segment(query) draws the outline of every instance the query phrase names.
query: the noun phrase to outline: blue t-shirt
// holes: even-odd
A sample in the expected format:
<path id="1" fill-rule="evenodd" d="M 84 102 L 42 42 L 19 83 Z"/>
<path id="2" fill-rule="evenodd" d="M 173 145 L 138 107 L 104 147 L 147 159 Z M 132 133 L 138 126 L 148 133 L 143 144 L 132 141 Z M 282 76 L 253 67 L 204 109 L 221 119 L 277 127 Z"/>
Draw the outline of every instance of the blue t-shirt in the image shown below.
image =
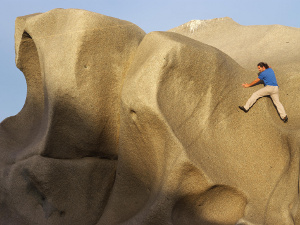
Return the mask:
<path id="1" fill-rule="evenodd" d="M 274 71 L 273 70 L 272 68 L 267 68 L 269 69 L 266 69 L 262 72 L 260 74 L 258 78 L 259 78 L 259 79 L 264 81 L 265 85 L 274 86 L 278 86 Z"/>

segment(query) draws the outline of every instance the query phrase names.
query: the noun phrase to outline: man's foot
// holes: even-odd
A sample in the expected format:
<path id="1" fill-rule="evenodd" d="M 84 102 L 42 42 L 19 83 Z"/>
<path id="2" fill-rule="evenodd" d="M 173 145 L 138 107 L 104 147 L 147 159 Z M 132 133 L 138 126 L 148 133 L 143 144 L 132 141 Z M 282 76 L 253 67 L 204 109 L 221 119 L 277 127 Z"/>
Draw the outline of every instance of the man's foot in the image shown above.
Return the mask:
<path id="1" fill-rule="evenodd" d="M 288 122 L 288 118 L 287 115 L 282 119 L 284 123 L 287 123 Z"/>
<path id="2" fill-rule="evenodd" d="M 249 111 L 247 110 L 242 106 L 240 106 L 238 107 L 246 113 Z"/>

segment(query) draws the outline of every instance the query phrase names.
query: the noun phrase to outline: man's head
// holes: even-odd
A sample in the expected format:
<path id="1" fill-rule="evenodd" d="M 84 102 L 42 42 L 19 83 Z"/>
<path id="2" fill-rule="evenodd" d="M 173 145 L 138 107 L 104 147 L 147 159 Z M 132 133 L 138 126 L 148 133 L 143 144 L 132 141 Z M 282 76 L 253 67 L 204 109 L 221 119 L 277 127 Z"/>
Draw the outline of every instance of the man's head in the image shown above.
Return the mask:
<path id="1" fill-rule="evenodd" d="M 268 64 L 263 62 L 258 63 L 257 65 L 259 72 L 263 72 L 264 70 L 269 68 Z"/>

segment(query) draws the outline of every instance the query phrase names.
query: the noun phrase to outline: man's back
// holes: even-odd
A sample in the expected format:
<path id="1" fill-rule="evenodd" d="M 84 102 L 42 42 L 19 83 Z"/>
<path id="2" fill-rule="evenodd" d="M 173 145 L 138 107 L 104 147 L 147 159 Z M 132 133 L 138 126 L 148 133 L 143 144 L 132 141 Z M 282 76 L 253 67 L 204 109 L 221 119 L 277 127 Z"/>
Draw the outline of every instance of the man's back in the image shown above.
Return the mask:
<path id="1" fill-rule="evenodd" d="M 259 79 L 264 81 L 265 85 L 274 86 L 278 86 L 275 74 L 272 68 L 267 68 L 269 69 L 266 69 L 262 72 L 260 74 L 258 78 L 259 78 Z"/>

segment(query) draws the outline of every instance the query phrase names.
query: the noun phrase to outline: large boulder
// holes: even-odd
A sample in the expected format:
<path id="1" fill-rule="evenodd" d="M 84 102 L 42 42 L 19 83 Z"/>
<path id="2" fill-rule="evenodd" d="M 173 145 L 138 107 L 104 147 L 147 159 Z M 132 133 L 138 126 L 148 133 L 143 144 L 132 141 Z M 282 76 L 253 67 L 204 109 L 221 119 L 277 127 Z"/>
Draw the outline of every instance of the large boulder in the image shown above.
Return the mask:
<path id="1" fill-rule="evenodd" d="M 95 224 L 100 217 L 105 206 L 114 181 L 118 155 L 119 138 L 120 110 L 119 104 L 122 86 L 129 66 L 139 44 L 145 34 L 143 30 L 129 22 L 83 10 L 69 9 L 56 9 L 45 13 L 16 18 L 15 42 L 16 52 L 16 65 L 24 73 L 28 87 L 27 97 L 24 107 L 18 115 L 8 118 L 1 123 L 0 127 L 1 189 L 1 224 Z"/>
<path id="2" fill-rule="evenodd" d="M 253 72 L 251 76 L 244 76 L 243 82 L 250 82 L 256 78 L 257 67 L 255 66 L 261 61 L 266 62 L 272 67 L 276 74 L 280 89 L 280 98 L 289 116 L 290 121 L 300 127 L 300 102 L 295 100 L 299 95 L 299 90 L 298 85 L 300 81 L 299 70 L 300 72 L 300 46 L 297 40 L 300 40 L 300 28 L 291 27 L 280 25 L 258 25 L 244 26 L 237 23 L 228 17 L 206 20 L 193 20 L 174 28 L 170 29 L 169 31 L 178 33 L 189 37 L 215 47 L 227 54 L 231 57 L 243 67 Z M 244 104 L 247 99 L 242 99 L 240 104 Z M 270 109 L 273 111 L 274 106 L 270 103 Z"/>
<path id="3" fill-rule="evenodd" d="M 230 56 L 242 66 L 249 69 L 255 67 L 258 60 L 265 61 L 274 66 L 280 66 L 286 69 L 292 65 L 299 68 L 300 66 L 296 59 L 300 55 L 299 50 L 300 46 L 297 41 L 300 37 L 300 29 L 281 25 L 255 25 L 247 26 L 241 25 L 228 17 L 206 20 L 193 20 L 174 28 L 173 28 L 168 31 L 179 33 L 215 47 L 216 47 Z"/>
<path id="4" fill-rule="evenodd" d="M 299 146 L 298 131 L 288 129 L 278 117 L 272 118 L 273 114 L 266 114 L 267 106 L 261 103 L 255 112 L 246 116 L 237 109 L 241 98 L 246 98 L 250 91 L 246 92 L 240 87 L 244 75 L 251 76 L 251 72 L 244 69 L 228 56 L 215 48 L 178 34 L 167 32 L 153 32 L 146 35 L 139 47 L 124 84 L 122 95 L 122 102 L 119 158 L 116 179 L 111 197 L 99 224 L 179 224 L 294 224 L 293 219 L 296 215 L 298 198 Z"/>

